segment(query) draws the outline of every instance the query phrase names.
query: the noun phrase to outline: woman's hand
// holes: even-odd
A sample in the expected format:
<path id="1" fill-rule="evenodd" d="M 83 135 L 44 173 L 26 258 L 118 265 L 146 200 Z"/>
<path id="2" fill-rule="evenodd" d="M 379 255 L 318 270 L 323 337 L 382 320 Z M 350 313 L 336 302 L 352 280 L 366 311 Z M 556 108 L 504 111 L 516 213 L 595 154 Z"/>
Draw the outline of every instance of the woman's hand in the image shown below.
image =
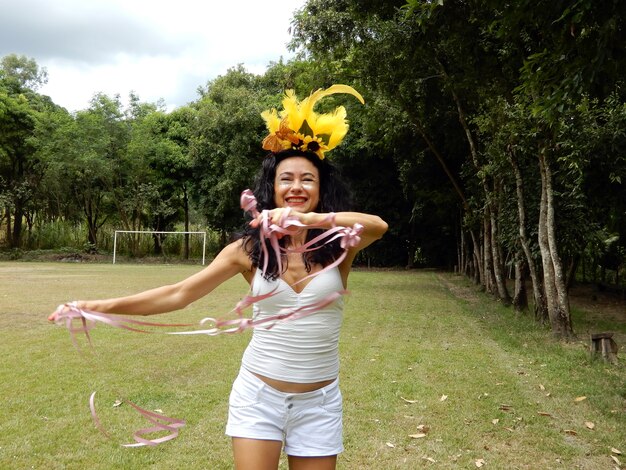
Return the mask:
<path id="1" fill-rule="evenodd" d="M 62 314 L 67 312 L 70 308 L 69 307 L 70 304 L 66 303 L 58 306 L 56 310 L 51 314 L 49 315 L 47 319 L 51 322 L 56 322 L 58 319 Z M 78 302 L 72 302 L 71 305 L 78 306 Z"/>
<path id="2" fill-rule="evenodd" d="M 249 223 L 254 228 L 259 228 L 262 224 L 265 217 L 266 217 L 270 225 L 274 225 L 288 231 L 290 235 L 295 235 L 308 225 L 312 223 L 311 213 L 306 213 L 300 212 L 288 207 L 284 208 L 277 208 L 265 211 L 260 214 Z M 278 238 L 281 238 L 287 234 L 276 231 L 275 233 Z"/>

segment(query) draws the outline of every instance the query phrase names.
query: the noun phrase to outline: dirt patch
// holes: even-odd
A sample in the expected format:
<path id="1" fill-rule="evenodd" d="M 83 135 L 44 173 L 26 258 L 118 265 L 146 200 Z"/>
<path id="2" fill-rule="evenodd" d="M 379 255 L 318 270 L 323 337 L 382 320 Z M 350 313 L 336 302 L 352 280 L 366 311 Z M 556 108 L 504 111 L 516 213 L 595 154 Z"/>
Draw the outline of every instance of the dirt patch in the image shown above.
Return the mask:
<path id="1" fill-rule="evenodd" d="M 601 290 L 594 284 L 577 284 L 570 289 L 570 305 L 585 312 L 591 321 L 595 318 L 623 325 L 626 325 L 626 298 L 620 293 Z M 478 302 L 478 287 L 473 285 L 467 285 L 465 277 L 458 277 L 459 282 L 444 273 L 437 275 L 438 280 L 458 298 L 471 302 Z M 529 296 L 532 296 L 532 288 L 528 284 L 527 291 Z"/>
<path id="2" fill-rule="evenodd" d="M 595 284 L 578 284 L 570 290 L 570 301 L 571 305 L 583 310 L 592 316 L 599 317 L 617 323 L 626 324 L 626 300 L 622 294 L 616 292 L 600 291 Z"/>
<path id="3" fill-rule="evenodd" d="M 476 289 L 462 285 L 452 282 L 443 275 L 438 273 L 437 277 L 440 282 L 456 297 L 467 301 L 471 303 L 476 303 L 480 301 L 476 293 Z"/>

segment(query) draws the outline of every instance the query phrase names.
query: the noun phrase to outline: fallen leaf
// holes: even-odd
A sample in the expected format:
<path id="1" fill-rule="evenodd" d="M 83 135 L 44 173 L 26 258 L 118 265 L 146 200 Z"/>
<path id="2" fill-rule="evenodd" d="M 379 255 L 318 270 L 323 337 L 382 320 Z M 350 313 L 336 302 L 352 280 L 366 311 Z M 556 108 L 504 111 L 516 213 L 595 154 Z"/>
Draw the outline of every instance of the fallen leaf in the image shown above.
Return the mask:
<path id="1" fill-rule="evenodd" d="M 417 400 L 413 400 L 407 399 L 401 396 L 400 397 L 401 399 L 407 403 L 412 404 L 416 403 L 419 401 Z"/>
<path id="2" fill-rule="evenodd" d="M 616 464 L 621 467 L 621 463 L 619 459 L 616 457 L 612 455 L 611 457 Z"/>
<path id="3" fill-rule="evenodd" d="M 409 437 L 414 439 L 418 439 L 426 437 L 426 434 L 424 433 L 420 433 L 416 434 L 410 434 Z"/>
<path id="4" fill-rule="evenodd" d="M 446 399 L 447 401 L 448 396 L 446 395 L 442 395 L 440 399 L 438 400 L 441 402 L 445 401 Z"/>
<path id="5" fill-rule="evenodd" d="M 563 431 L 566 432 L 564 433 L 575 436 L 577 435 L 577 432 L 574 430 L 569 430 L 567 429 Z"/>
<path id="6" fill-rule="evenodd" d="M 497 425 L 499 423 L 499 419 L 493 419 L 492 422 L 492 424 Z"/>
<path id="7" fill-rule="evenodd" d="M 394 448 L 395 448 L 395 445 L 393 443 L 389 442 L 386 443 L 387 447 Z"/>
<path id="8" fill-rule="evenodd" d="M 113 404 L 112 406 L 115 407 L 119 407 L 123 402 L 119 400 L 116 400 Z"/>
<path id="9" fill-rule="evenodd" d="M 576 402 L 581 402 L 587 399 L 587 397 L 585 396 L 580 396 L 576 398 L 573 400 Z"/>
<path id="10" fill-rule="evenodd" d="M 155 409 L 154 412 L 163 414 L 163 411 L 160 409 Z"/>
<path id="11" fill-rule="evenodd" d="M 436 460 L 430 457 L 422 457 L 423 459 L 428 461 L 432 463 L 436 463 Z"/>
<path id="12" fill-rule="evenodd" d="M 615 454 L 621 455 L 622 453 L 621 451 L 615 448 L 611 448 L 611 452 Z"/>
<path id="13" fill-rule="evenodd" d="M 500 410 L 505 411 L 509 411 L 513 408 L 511 407 L 513 406 L 505 404 L 501 404 L 499 408 Z"/>
<path id="14" fill-rule="evenodd" d="M 589 429 L 593 430 L 595 428 L 595 424 L 592 422 L 586 421 L 585 424 L 585 426 Z"/>
<path id="15" fill-rule="evenodd" d="M 513 429 L 509 427 L 505 427 L 504 429 L 510 432 L 514 432 L 514 429 Z"/>
<path id="16" fill-rule="evenodd" d="M 545 390 L 545 386 L 543 384 L 539 384 L 539 386 L 540 390 L 544 391 Z"/>
<path id="17" fill-rule="evenodd" d="M 553 417 L 552 416 L 550 413 L 546 412 L 538 412 L 537 414 L 541 416 Z"/>
<path id="18" fill-rule="evenodd" d="M 477 459 L 475 462 L 476 467 L 480 468 L 481 467 L 485 465 L 485 460 L 483 459 Z"/>

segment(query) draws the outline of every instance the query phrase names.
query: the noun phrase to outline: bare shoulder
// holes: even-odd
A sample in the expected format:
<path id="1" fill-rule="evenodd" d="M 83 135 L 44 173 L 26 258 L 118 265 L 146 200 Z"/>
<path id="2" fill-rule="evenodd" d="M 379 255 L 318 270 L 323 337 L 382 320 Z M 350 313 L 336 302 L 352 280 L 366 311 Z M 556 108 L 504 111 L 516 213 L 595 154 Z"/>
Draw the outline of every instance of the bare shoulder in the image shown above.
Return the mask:
<path id="1" fill-rule="evenodd" d="M 216 257 L 214 261 L 221 261 L 240 268 L 240 272 L 249 271 L 251 268 L 251 261 L 244 247 L 245 241 L 243 238 L 232 242 L 227 245 L 222 250 Z"/>

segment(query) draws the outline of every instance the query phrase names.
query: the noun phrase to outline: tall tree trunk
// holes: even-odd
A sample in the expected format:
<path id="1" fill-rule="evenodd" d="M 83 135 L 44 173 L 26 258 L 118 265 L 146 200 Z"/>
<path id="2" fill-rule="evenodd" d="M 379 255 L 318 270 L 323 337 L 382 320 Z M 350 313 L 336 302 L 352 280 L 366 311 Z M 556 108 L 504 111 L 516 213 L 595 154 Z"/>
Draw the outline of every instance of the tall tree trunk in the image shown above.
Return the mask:
<path id="1" fill-rule="evenodd" d="M 494 275 L 495 282 L 499 298 L 506 305 L 510 305 L 511 301 L 511 298 L 506 285 L 506 278 L 504 268 L 504 264 L 501 247 L 499 242 L 498 231 L 497 207 L 493 198 L 489 198 L 492 199 L 491 204 L 490 216 L 491 220 L 491 240 Z M 494 189 L 494 193 L 500 190 L 497 186 Z"/>
<path id="2" fill-rule="evenodd" d="M 455 272 L 461 273 L 465 272 L 465 233 L 461 227 L 459 230 L 459 241 L 456 248 L 456 262 L 457 268 Z"/>
<path id="3" fill-rule="evenodd" d="M 524 200 L 523 178 L 515 157 L 513 150 L 509 147 L 508 152 L 509 161 L 514 171 L 516 183 L 517 204 L 518 210 L 519 236 L 519 240 L 526 259 L 526 262 L 531 280 L 533 293 L 535 318 L 543 323 L 548 320 L 547 306 L 545 300 L 543 286 L 541 280 L 543 279 L 538 273 L 538 269 L 531 251 L 526 229 L 526 212 Z"/>
<path id="4" fill-rule="evenodd" d="M 9 206 L 5 206 L 5 217 L 7 222 L 6 229 L 6 238 L 9 245 L 10 246 L 12 246 L 12 219 L 11 212 Z"/>
<path id="5" fill-rule="evenodd" d="M 463 208 L 468 215 L 472 213 L 470 206 L 459 184 L 447 165 L 445 160 L 424 129 L 419 120 L 413 119 L 412 123 L 435 157 L 448 177 L 455 191 L 462 203 Z M 474 280 L 481 285 L 485 285 L 485 278 L 482 260 L 482 252 L 479 241 L 474 230 L 470 230 L 472 241 L 473 251 L 472 255 L 474 260 L 475 274 Z"/>
<path id="6" fill-rule="evenodd" d="M 483 268 L 485 276 L 485 282 L 484 286 L 487 291 L 488 292 L 493 295 L 498 296 L 497 287 L 496 289 L 495 282 L 493 265 L 491 228 L 490 220 L 491 220 L 489 207 L 486 205 L 483 217 Z"/>
<path id="7" fill-rule="evenodd" d="M 566 279 L 566 285 L 568 292 L 572 286 L 575 280 L 575 276 L 576 272 L 581 260 L 581 256 L 578 254 L 574 254 L 570 259 L 568 265 Z M 619 270 L 618 268 L 617 273 L 619 277 Z M 619 282 L 616 283 L 619 285 Z M 584 278 L 584 272 L 583 275 Z"/>
<path id="8" fill-rule="evenodd" d="M 479 174 L 483 188 L 485 200 L 485 209 L 483 216 L 484 252 L 483 251 L 484 263 L 484 285 L 488 292 L 500 297 L 496 283 L 492 252 L 492 246 L 498 243 L 497 239 L 493 239 L 490 227 L 491 223 L 490 196 L 486 178 L 481 170 L 478 155 L 477 147 L 474 138 L 467 122 L 466 113 L 450 79 L 442 63 L 438 61 L 442 75 L 448 83 L 453 99 L 456 105 L 459 121 L 464 131 L 469 146 L 472 163 Z"/>
<path id="9" fill-rule="evenodd" d="M 190 220 L 189 209 L 189 201 L 186 187 L 184 185 L 183 190 L 183 201 L 184 217 L 184 221 L 185 231 L 188 232 L 190 223 L 189 218 Z M 184 236 L 184 259 L 188 261 L 190 254 L 190 246 L 189 235 L 187 232 Z"/>
<path id="10" fill-rule="evenodd" d="M 473 277 L 475 283 L 483 286 L 485 285 L 484 278 L 484 273 L 482 261 L 482 251 L 480 243 L 475 231 L 471 229 L 470 234 L 472 239 L 473 251 L 472 255 L 473 259 L 474 273 L 474 279 Z"/>
<path id="11" fill-rule="evenodd" d="M 548 313 L 553 334 L 559 338 L 570 340 L 573 336 L 569 306 L 569 300 L 564 278 L 562 264 L 557 250 L 553 193 L 552 186 L 552 174 L 543 149 L 541 149 L 539 155 L 539 164 L 541 176 L 542 188 L 540 213 L 539 236 L 544 274 L 544 284 L 548 308 Z"/>
<path id="12" fill-rule="evenodd" d="M 21 248 L 22 232 L 24 212 L 22 202 L 22 201 L 18 199 L 15 201 L 15 205 L 13 215 L 13 225 L 11 241 L 11 248 Z"/>
<path id="13" fill-rule="evenodd" d="M 526 263 L 524 257 L 524 255 L 519 248 L 516 254 L 515 267 L 515 287 L 513 300 L 512 302 L 515 310 L 519 312 L 527 310 L 528 306 L 528 299 L 525 280 Z"/>

